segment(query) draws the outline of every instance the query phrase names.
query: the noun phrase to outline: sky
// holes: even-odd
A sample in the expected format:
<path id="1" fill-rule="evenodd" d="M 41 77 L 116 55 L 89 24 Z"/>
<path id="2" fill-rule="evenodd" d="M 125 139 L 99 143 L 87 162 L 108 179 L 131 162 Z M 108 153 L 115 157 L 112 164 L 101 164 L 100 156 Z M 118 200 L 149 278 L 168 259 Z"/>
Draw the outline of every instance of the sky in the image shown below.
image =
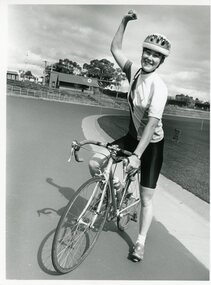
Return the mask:
<path id="1" fill-rule="evenodd" d="M 105 58 L 115 63 L 110 50 L 110 44 L 123 16 L 131 9 L 135 10 L 138 15 L 138 19 L 129 23 L 126 29 L 123 42 L 123 50 L 126 56 L 139 65 L 142 52 L 142 44 L 147 35 L 155 32 L 163 34 L 170 40 L 172 48 L 170 55 L 160 67 L 158 73 L 165 82 L 169 91 L 169 96 L 174 96 L 181 93 L 205 101 L 210 101 L 210 10 L 209 6 L 191 5 L 150 5 L 142 4 L 138 5 L 108 4 L 95 5 L 87 4 L 74 5 L 70 4 L 54 4 L 43 5 L 39 4 L 17 5 L 13 4 L 8 6 L 7 63 L 7 70 L 31 70 L 33 75 L 42 77 L 44 68 L 44 61 L 51 65 L 61 59 L 67 58 L 80 64 L 88 63 L 92 60 Z"/>

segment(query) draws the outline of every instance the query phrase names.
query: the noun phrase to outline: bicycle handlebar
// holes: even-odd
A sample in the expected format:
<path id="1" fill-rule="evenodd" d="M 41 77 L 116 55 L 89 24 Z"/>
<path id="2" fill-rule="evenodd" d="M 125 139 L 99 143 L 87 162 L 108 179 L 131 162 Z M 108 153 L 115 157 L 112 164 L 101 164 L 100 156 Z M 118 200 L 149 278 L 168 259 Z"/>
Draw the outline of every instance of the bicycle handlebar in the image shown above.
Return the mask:
<path id="1" fill-rule="evenodd" d="M 100 141 L 88 140 L 84 140 L 80 142 L 77 142 L 75 139 L 72 143 L 71 153 L 69 158 L 68 161 L 69 162 L 70 162 L 73 155 L 74 155 L 75 160 L 78 162 L 82 162 L 85 161 L 81 158 L 79 158 L 78 153 L 81 147 L 87 144 L 92 144 L 98 146 L 103 147 L 107 149 L 111 152 L 113 151 L 116 152 L 120 152 L 127 156 L 131 156 L 133 154 L 129 151 L 127 151 L 122 149 L 117 145 L 112 145 L 108 143 L 98 142 Z"/>

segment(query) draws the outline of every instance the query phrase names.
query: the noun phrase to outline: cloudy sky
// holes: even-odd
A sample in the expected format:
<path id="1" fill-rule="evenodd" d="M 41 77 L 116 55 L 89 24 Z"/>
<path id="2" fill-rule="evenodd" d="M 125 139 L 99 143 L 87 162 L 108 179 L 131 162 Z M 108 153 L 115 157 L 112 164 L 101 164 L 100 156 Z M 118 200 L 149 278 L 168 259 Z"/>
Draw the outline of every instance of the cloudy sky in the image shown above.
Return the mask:
<path id="1" fill-rule="evenodd" d="M 168 86 L 170 97 L 182 93 L 205 101 L 209 100 L 210 72 L 210 6 L 178 5 L 92 5 L 59 5 L 15 5 L 8 6 L 8 53 L 7 66 L 9 70 L 31 70 L 33 74 L 39 76 L 43 74 L 44 60 L 51 64 L 65 58 L 78 62 L 81 66 L 85 63 L 89 63 L 93 59 L 99 59 L 106 58 L 114 63 L 110 50 L 110 43 L 124 14 L 131 9 L 136 10 L 139 16 L 138 20 L 129 23 L 124 37 L 123 48 L 127 57 L 135 62 L 140 62 L 143 41 L 149 33 L 157 32 L 166 35 L 171 42 L 172 46 L 171 54 L 160 68 L 159 73 Z"/>

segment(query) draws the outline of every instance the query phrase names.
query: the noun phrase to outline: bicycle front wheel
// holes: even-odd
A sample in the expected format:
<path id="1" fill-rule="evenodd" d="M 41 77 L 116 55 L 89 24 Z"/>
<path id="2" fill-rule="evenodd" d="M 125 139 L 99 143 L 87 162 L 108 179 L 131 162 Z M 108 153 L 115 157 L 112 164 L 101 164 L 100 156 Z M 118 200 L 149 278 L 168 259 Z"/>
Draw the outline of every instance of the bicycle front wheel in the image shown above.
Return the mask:
<path id="1" fill-rule="evenodd" d="M 107 190 L 100 210 L 97 214 L 97 209 L 102 195 L 103 183 L 101 178 L 95 177 L 97 178 L 92 178 L 86 182 L 78 189 L 73 198 L 68 204 L 60 219 L 54 236 L 52 248 L 52 262 L 56 270 L 60 273 L 66 273 L 75 269 L 86 257 L 90 252 L 104 226 L 109 209 L 109 191 Z"/>

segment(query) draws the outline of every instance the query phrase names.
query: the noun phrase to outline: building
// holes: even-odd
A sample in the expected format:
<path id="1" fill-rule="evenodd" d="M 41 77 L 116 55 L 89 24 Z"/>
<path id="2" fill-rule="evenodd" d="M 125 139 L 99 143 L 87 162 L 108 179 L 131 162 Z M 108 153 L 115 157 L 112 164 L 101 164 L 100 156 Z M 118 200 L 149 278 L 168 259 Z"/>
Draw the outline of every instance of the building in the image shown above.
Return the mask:
<path id="1" fill-rule="evenodd" d="M 15 71 L 7 71 L 7 79 L 16 80 L 20 80 L 19 73 Z"/>
<path id="2" fill-rule="evenodd" d="M 99 87 L 98 82 L 96 78 L 89 78 L 81 76 L 70 74 L 63 73 L 52 71 L 51 70 L 49 81 L 49 86 L 50 88 L 69 89 L 78 90 L 82 92 L 86 91 L 90 93 L 94 93 L 98 91 Z"/>

